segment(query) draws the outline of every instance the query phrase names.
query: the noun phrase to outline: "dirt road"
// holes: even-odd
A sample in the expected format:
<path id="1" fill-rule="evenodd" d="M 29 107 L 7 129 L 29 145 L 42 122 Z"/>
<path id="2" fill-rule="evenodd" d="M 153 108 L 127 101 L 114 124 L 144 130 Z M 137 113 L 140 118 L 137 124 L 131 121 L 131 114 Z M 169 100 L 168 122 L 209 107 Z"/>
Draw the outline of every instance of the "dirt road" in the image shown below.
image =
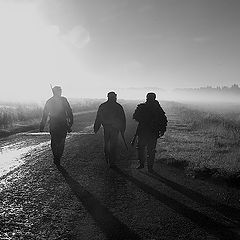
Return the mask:
<path id="1" fill-rule="evenodd" d="M 52 161 L 52 156 L 49 146 L 49 136 L 29 134 L 16 135 L 2 141 L 6 151 L 11 152 L 9 143 L 13 144 L 11 149 L 27 150 L 22 154 L 17 153 L 21 162 L 18 167 L 7 170 L 2 174 L 0 185 L 0 227 L 0 239 L 79 239 L 84 240 L 95 239 L 188 239 L 240 239 L 240 217 L 239 190 L 222 186 L 199 180 L 186 177 L 182 171 L 164 164 L 160 161 L 156 161 L 153 174 L 149 174 L 145 169 L 140 171 L 135 169 L 137 163 L 134 148 L 128 154 L 120 140 L 120 154 L 117 168 L 111 170 L 106 166 L 102 151 L 102 135 L 78 134 L 84 129 L 85 133 L 91 133 L 91 128 L 84 128 L 91 125 L 94 118 L 94 113 L 88 113 L 75 119 L 74 134 L 70 135 L 67 140 L 62 166 L 57 168 Z M 126 136 L 128 143 L 133 133 L 134 125 L 129 124 L 129 128 Z M 176 127 L 173 120 L 169 128 Z M 158 144 L 163 144 L 165 139 L 161 139 Z M 15 159 L 16 155 L 8 158 Z"/>

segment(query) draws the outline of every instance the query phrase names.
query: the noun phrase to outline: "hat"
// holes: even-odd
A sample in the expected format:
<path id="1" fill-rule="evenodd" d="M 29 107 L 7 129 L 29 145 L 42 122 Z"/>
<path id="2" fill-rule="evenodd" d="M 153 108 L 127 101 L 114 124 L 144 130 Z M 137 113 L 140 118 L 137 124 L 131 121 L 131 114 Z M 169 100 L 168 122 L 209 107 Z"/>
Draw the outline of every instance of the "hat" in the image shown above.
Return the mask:
<path id="1" fill-rule="evenodd" d="M 112 91 L 108 93 L 107 96 L 109 98 L 114 98 L 118 95 L 114 92 Z"/>
<path id="2" fill-rule="evenodd" d="M 151 92 L 149 93 L 148 93 L 146 97 L 148 101 L 149 100 L 155 100 L 156 98 L 156 94 L 152 92 Z"/>

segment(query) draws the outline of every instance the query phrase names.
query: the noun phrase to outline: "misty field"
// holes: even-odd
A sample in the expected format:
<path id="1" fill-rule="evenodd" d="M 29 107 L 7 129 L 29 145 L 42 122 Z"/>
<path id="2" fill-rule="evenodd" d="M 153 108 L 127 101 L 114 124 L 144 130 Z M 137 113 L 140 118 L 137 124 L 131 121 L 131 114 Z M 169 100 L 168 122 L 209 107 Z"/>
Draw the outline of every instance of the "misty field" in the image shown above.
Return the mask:
<path id="1" fill-rule="evenodd" d="M 42 109 L 39 105 L 35 104 L 5 103 L 0 103 L 0 137 L 8 135 L 12 133 L 29 130 L 36 128 L 38 124 L 42 114 Z"/>
<path id="2" fill-rule="evenodd" d="M 10 134 L 19 132 L 24 131 L 32 130 L 39 127 L 39 123 L 41 119 L 44 105 L 44 103 L 24 103 L 4 102 L 0 102 L 0 137 L 7 136 Z M 74 113 L 85 111 L 93 110 L 97 108 L 101 100 L 89 99 L 70 99 L 70 103 Z"/>
<path id="3" fill-rule="evenodd" d="M 185 169 L 188 174 L 195 177 L 220 177 L 233 178 L 233 180 L 239 177 L 240 167 L 240 122 L 239 118 L 240 114 L 239 107 L 231 108 L 227 106 L 215 106 L 210 104 L 205 106 L 201 105 L 197 105 L 175 104 L 168 112 L 169 123 L 167 132 L 163 139 L 159 141 L 157 152 L 157 157 L 158 161 L 165 162 Z"/>
<path id="4" fill-rule="evenodd" d="M 196 105 L 184 104 L 173 102 L 162 102 L 162 106 L 165 111 L 168 118 L 168 124 L 167 131 L 163 138 L 159 139 L 157 147 L 156 163 L 165 163 L 183 168 L 187 174 L 195 177 L 202 176 L 208 177 L 210 176 L 217 177 L 219 176 L 228 178 L 231 177 L 235 178 L 239 175 L 240 169 L 240 108 L 236 105 Z M 0 111 L 0 136 L 6 136 L 13 133 L 38 129 L 42 114 L 44 104 L 1 104 Z M 89 121 L 89 116 L 93 119 L 91 121 L 93 124 L 97 108 L 104 99 L 78 99 L 69 101 L 74 113 L 86 111 L 90 111 L 91 113 L 85 121 L 83 117 L 80 121 L 75 121 L 73 127 L 73 132 L 79 125 L 83 125 Z M 127 129 L 126 136 L 128 143 L 133 136 L 136 128 L 136 122 L 131 118 L 138 101 L 120 101 L 124 108 L 127 116 Z M 136 149 L 134 154 L 131 156 L 136 159 Z"/>

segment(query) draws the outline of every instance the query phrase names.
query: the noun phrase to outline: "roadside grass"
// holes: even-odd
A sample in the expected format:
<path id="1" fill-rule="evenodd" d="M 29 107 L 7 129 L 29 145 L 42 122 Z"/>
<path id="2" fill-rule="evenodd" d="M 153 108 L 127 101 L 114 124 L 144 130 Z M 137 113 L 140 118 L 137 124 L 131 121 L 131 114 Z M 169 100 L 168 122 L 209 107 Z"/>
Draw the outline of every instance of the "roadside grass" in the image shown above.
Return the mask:
<path id="1" fill-rule="evenodd" d="M 36 104 L 31 104 L 9 103 L 11 104 L 3 103 L 5 104 L 0 104 L 0 137 L 4 137 L 13 134 L 26 131 L 32 130 L 38 127 L 42 112 L 42 108 Z"/>
<path id="2" fill-rule="evenodd" d="M 17 125 L 25 125 L 31 123 L 37 119 L 41 117 L 42 112 L 42 108 L 39 106 L 35 104 L 13 104 L 9 105 L 5 104 L 0 106 L 0 129 L 9 129 L 14 127 Z"/>
<path id="3" fill-rule="evenodd" d="M 82 114 L 75 114 L 74 117 L 74 123 L 72 127 L 72 131 L 75 132 L 76 132 L 85 128 L 88 128 L 91 133 L 93 130 L 93 126 L 95 119 L 96 115 L 96 111 L 90 112 L 92 111 Z"/>
<path id="4" fill-rule="evenodd" d="M 231 118 L 232 115 L 228 114 L 224 114 L 220 115 L 215 113 L 201 111 L 189 108 L 179 104 L 178 107 L 173 110 L 172 116 L 174 116 L 171 121 L 171 116 L 166 134 L 163 139 L 159 141 L 157 148 L 157 152 L 156 156 L 157 160 L 181 168 L 185 169 L 186 173 L 194 177 L 205 178 L 210 177 L 231 179 L 240 183 L 240 122 L 235 118 Z"/>
<path id="5" fill-rule="evenodd" d="M 42 116 L 43 108 L 43 104 L 27 103 L 17 103 L 9 102 L 11 103 L 4 102 L 0 102 L 0 138 L 8 136 L 16 133 L 28 131 L 40 128 L 38 127 Z M 100 99 L 74 99 L 69 101 L 74 113 L 77 113 L 85 111 L 92 111 L 97 109 L 97 107 L 100 103 Z M 76 121 L 77 126 L 75 128 L 80 127 L 77 125 L 86 125 L 87 120 L 82 119 L 81 123 Z M 90 113 L 93 118 L 95 113 Z"/>
<path id="6" fill-rule="evenodd" d="M 183 104 L 171 102 L 163 102 L 163 107 L 169 120 L 167 130 L 164 136 L 158 141 L 156 157 L 156 162 L 163 162 L 185 170 L 188 175 L 195 177 L 218 177 L 230 179 L 234 181 L 240 179 L 240 119 L 237 110 L 229 114 L 217 114 L 209 111 L 205 111 L 191 108 Z M 2 105 L 0 108 L 0 137 L 7 136 L 14 133 L 33 130 L 38 128 L 42 113 L 42 108 L 36 105 L 12 105 L 7 107 Z M 83 110 L 88 112 L 79 115 L 75 113 L 74 118 L 73 132 L 92 125 L 89 127 L 91 131 L 94 122 L 97 108 L 101 102 L 95 100 L 86 102 L 78 106 L 76 102 L 72 105 L 74 112 Z M 129 144 L 135 132 L 137 124 L 131 117 L 138 103 L 135 101 L 128 101 L 122 103 L 126 113 L 127 121 L 126 141 Z"/>

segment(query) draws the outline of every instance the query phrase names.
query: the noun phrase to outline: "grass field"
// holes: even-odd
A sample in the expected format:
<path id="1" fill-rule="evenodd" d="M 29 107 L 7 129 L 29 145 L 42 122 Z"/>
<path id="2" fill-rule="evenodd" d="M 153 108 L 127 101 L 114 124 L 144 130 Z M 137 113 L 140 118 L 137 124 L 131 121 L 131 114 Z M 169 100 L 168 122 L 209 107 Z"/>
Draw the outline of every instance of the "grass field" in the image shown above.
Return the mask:
<path id="1" fill-rule="evenodd" d="M 8 135 L 24 131 L 27 131 L 38 128 L 42 115 L 44 103 L 39 104 L 35 103 L 22 103 L 4 102 L 0 102 L 0 137 L 8 136 Z M 92 110 L 96 110 L 101 100 L 93 99 L 70 99 L 69 101 L 71 106 L 74 113 Z"/>
<path id="2" fill-rule="evenodd" d="M 229 110 L 229 108 L 214 108 L 214 105 L 209 111 L 209 105 L 204 108 L 204 106 L 189 106 L 181 104 L 175 104 L 168 112 L 169 123 L 167 132 L 163 139 L 159 141 L 157 152 L 157 157 L 158 161 L 161 161 L 184 168 L 189 175 L 196 177 L 219 177 L 232 178 L 234 181 L 239 178 L 240 168 L 240 130 L 240 125 L 238 108 Z"/>
<path id="3" fill-rule="evenodd" d="M 196 177 L 202 176 L 207 177 L 223 177 L 235 179 L 239 177 L 240 169 L 240 111 L 238 106 L 230 105 L 221 105 L 215 106 L 210 104 L 206 106 L 202 105 L 184 104 L 173 102 L 161 102 L 162 106 L 165 111 L 168 118 L 168 126 L 165 135 L 158 141 L 156 157 L 156 162 L 170 164 L 184 169 L 188 175 Z M 42 113 L 42 106 L 32 104 L 28 105 L 19 105 L 2 105 L 0 109 L 0 136 L 5 136 L 17 132 L 26 131 L 38 128 Z M 89 123 L 89 118 L 93 119 L 90 123 L 94 123 L 97 108 L 103 100 L 75 100 L 70 103 L 74 112 L 89 111 L 89 113 L 80 117 L 75 117 L 76 120 L 73 126 L 73 131 L 82 127 L 86 127 Z M 127 118 L 127 127 L 126 138 L 129 143 L 133 136 L 136 128 L 137 123 L 132 119 L 132 115 L 139 101 L 120 101 L 125 110 Z"/>
<path id="4" fill-rule="evenodd" d="M 42 107 L 37 104 L 10 103 L 0 103 L 0 137 L 23 131 L 27 131 L 33 129 L 37 127 L 42 114 Z"/>

